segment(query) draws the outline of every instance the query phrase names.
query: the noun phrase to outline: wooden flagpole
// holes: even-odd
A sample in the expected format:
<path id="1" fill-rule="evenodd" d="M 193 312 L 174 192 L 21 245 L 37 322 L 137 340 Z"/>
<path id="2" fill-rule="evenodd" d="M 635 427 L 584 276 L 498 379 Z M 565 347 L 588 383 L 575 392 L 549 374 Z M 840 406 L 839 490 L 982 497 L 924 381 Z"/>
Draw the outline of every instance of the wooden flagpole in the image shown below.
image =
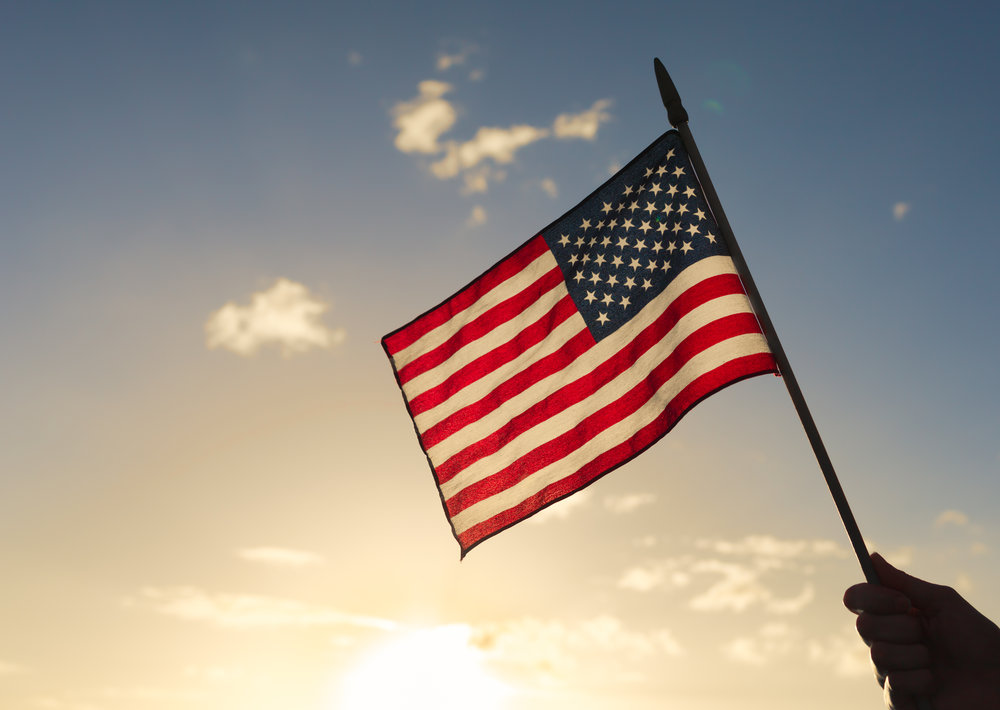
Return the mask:
<path id="1" fill-rule="evenodd" d="M 796 379 L 740 249 L 688 126 L 688 117 L 675 86 L 661 61 L 657 58 L 654 63 L 659 90 L 671 124 L 677 130 L 688 153 L 709 206 L 715 218 L 764 334 L 831 493 L 867 581 L 876 584 L 880 581 L 872 563 L 854 516 Z"/>

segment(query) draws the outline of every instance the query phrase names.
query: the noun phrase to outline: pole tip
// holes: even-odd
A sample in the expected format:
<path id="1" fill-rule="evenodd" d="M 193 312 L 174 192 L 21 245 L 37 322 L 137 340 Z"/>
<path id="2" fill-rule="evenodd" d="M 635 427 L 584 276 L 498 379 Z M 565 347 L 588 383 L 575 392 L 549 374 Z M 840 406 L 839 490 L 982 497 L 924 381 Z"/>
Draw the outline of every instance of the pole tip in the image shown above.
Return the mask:
<path id="1" fill-rule="evenodd" d="M 659 58 L 654 58 L 654 69 L 662 101 L 667 112 L 669 122 L 675 127 L 688 121 L 688 114 L 683 106 L 678 92 L 668 72 Z"/>

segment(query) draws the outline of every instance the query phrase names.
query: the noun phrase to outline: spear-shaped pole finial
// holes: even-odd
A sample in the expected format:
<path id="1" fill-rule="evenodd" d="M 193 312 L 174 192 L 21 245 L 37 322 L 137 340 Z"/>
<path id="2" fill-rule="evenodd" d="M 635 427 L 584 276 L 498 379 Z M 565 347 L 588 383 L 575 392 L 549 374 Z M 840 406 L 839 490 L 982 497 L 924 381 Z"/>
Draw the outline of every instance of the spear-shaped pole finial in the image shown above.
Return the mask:
<path id="1" fill-rule="evenodd" d="M 669 123 L 676 128 L 680 125 L 688 122 L 688 115 L 686 110 L 683 106 L 678 92 L 667 70 L 659 58 L 654 58 L 654 69 L 662 101 L 667 111 Z"/>

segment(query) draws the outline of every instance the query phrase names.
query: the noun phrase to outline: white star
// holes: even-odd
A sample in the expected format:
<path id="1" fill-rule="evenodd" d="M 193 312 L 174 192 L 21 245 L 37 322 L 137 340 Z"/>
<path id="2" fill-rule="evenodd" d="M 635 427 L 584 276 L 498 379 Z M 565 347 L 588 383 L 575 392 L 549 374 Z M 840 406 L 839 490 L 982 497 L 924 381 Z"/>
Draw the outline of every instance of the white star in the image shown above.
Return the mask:
<path id="1" fill-rule="evenodd" d="M 623 263 L 621 257 L 617 255 L 615 255 L 612 260 L 612 266 L 616 267 L 621 265 Z"/>
<path id="2" fill-rule="evenodd" d="M 597 319 L 598 322 L 602 325 L 608 322 L 609 320 L 608 316 L 604 313 L 600 313 Z"/>
<path id="3" fill-rule="evenodd" d="M 585 231 L 589 228 L 591 227 L 590 220 L 588 219 L 584 219 L 581 224 L 580 227 L 581 228 Z"/>
<path id="4" fill-rule="evenodd" d="M 586 295 L 584 299 L 585 300 L 589 303 L 591 303 L 596 300 L 596 297 L 593 291 L 587 291 Z"/>
<path id="5" fill-rule="evenodd" d="M 632 288 L 636 285 L 633 277 L 628 277 L 624 283 L 625 287 L 630 289 Z"/>
<path id="6" fill-rule="evenodd" d="M 668 252 L 672 254 L 677 248 L 676 242 L 670 242 L 667 248 Z"/>
<path id="7" fill-rule="evenodd" d="M 678 178 L 684 175 L 685 173 L 684 169 L 679 166 L 673 171 L 673 175 Z"/>
<path id="8" fill-rule="evenodd" d="M 695 215 L 699 221 L 705 219 L 705 214 L 700 207 L 696 210 Z"/>
<path id="9" fill-rule="evenodd" d="M 632 229 L 634 226 L 632 221 L 630 218 L 625 220 L 623 224 L 623 228 L 628 229 Z"/>
<path id="10" fill-rule="evenodd" d="M 583 237 L 578 237 L 576 241 L 575 242 L 575 246 L 578 247 L 582 247 L 585 243 L 585 241 Z"/>
<path id="11" fill-rule="evenodd" d="M 677 210 L 677 214 L 679 215 L 684 214 L 688 212 L 688 208 L 686 204 L 683 203 L 678 206 Z"/>
<path id="12" fill-rule="evenodd" d="M 656 172 L 658 176 L 662 177 L 667 171 L 666 167 L 662 165 L 660 166 L 659 166 Z"/>
<path id="13" fill-rule="evenodd" d="M 589 247 L 590 246 L 594 246 L 595 245 L 597 240 L 596 235 L 595 237 L 591 237 L 588 242 Z"/>
<path id="14" fill-rule="evenodd" d="M 709 232 L 704 236 L 708 239 L 709 243 L 715 243 L 716 239 L 715 235 L 713 233 Z"/>
<path id="15" fill-rule="evenodd" d="M 656 262 L 654 259 L 650 259 L 646 267 L 647 270 L 652 271 L 656 269 Z"/>
<path id="16" fill-rule="evenodd" d="M 598 254 L 595 260 L 595 263 L 600 266 L 604 264 L 606 260 L 604 255 L 602 254 Z"/>
<path id="17" fill-rule="evenodd" d="M 652 287 L 652 284 L 650 280 L 643 278 L 642 289 L 647 290 Z"/>
<path id="18" fill-rule="evenodd" d="M 582 271 L 577 271 L 573 278 L 578 284 L 584 277 Z"/>
<path id="19" fill-rule="evenodd" d="M 623 308 L 627 308 L 630 304 L 630 299 L 626 296 L 622 296 L 620 303 L 620 304 Z"/>
<path id="20" fill-rule="evenodd" d="M 607 225 L 609 229 L 614 229 L 614 228 L 617 224 L 617 219 L 613 219 L 609 221 L 608 225 Z"/>
<path id="21" fill-rule="evenodd" d="M 667 227 L 665 221 L 659 221 L 657 228 L 658 232 L 661 234 L 665 233 L 667 231 Z"/>
<path id="22" fill-rule="evenodd" d="M 618 277 L 613 274 L 608 277 L 607 282 L 611 287 L 614 287 L 618 282 Z"/>
<path id="23" fill-rule="evenodd" d="M 649 221 L 642 221 L 642 223 L 640 227 L 639 228 L 644 234 L 653 228 L 649 225 Z"/>
<path id="24" fill-rule="evenodd" d="M 619 238 L 617 245 L 617 247 L 623 249 L 627 248 L 628 244 L 628 242 L 627 238 L 623 236 Z"/>
<path id="25" fill-rule="evenodd" d="M 569 239 L 568 235 L 563 234 L 560 238 L 558 243 L 562 246 L 566 246 L 568 245 L 570 240 Z"/>
<path id="26" fill-rule="evenodd" d="M 601 229 L 604 225 L 603 219 L 597 222 L 598 223 L 594 226 L 598 229 Z"/>
<path id="27" fill-rule="evenodd" d="M 667 272 L 671 267 L 671 265 L 669 261 L 664 261 L 663 266 L 662 264 L 661 269 L 663 272 Z"/>
<path id="28" fill-rule="evenodd" d="M 679 222 L 675 222 L 671 229 L 671 230 L 674 234 L 679 233 L 682 229 L 681 223 Z"/>
<path id="29" fill-rule="evenodd" d="M 640 266 L 639 260 L 635 258 L 632 258 L 628 267 L 634 269 L 632 270 L 637 270 Z"/>
<path id="30" fill-rule="evenodd" d="M 601 242 L 601 246 L 606 247 L 610 245 L 611 244 L 611 240 L 609 236 L 605 235 L 602 239 Z"/>
<path id="31" fill-rule="evenodd" d="M 646 247 L 644 240 L 637 240 L 635 246 L 636 250 L 640 252 Z"/>
<path id="32" fill-rule="evenodd" d="M 669 160 L 673 158 L 675 155 L 675 151 L 672 147 L 668 152 L 665 157 L 665 160 Z"/>
<path id="33" fill-rule="evenodd" d="M 635 201 L 630 204 L 629 209 L 630 211 L 634 211 L 639 208 L 639 205 L 637 201 Z"/>
<path id="34" fill-rule="evenodd" d="M 692 236 L 694 236 L 699 233 L 699 229 L 697 225 L 693 223 L 687 228 L 689 229 L 685 230 Z"/>
<path id="35" fill-rule="evenodd" d="M 685 254 L 693 250 L 693 247 L 692 247 L 690 242 L 683 242 L 681 249 Z"/>
<path id="36" fill-rule="evenodd" d="M 666 202 L 664 208 L 662 211 L 664 215 L 669 215 L 672 210 L 673 210 L 673 206 L 671 202 Z"/>
<path id="37" fill-rule="evenodd" d="M 647 168 L 646 170 L 645 177 L 647 178 L 651 176 L 653 172 L 653 169 L 651 168 Z"/>
<path id="38" fill-rule="evenodd" d="M 610 305 L 612 302 L 612 297 L 610 293 L 606 293 L 602 299 L 601 298 L 602 303 L 606 305 Z"/>
<path id="39" fill-rule="evenodd" d="M 643 208 L 648 214 L 652 214 L 656 210 L 656 206 L 654 202 L 647 202 L 647 207 Z"/>
<path id="40" fill-rule="evenodd" d="M 571 265 L 575 265 L 579 258 L 580 257 L 576 254 L 572 254 L 569 258 L 568 260 Z"/>
<path id="41" fill-rule="evenodd" d="M 599 272 L 594 271 L 589 279 L 590 283 L 596 284 L 595 285 L 601 281 L 601 279 L 599 273 Z"/>
<path id="42" fill-rule="evenodd" d="M 652 249 L 653 252 L 658 254 L 663 248 L 662 244 L 660 241 L 656 241 L 653 246 Z"/>
<path id="43" fill-rule="evenodd" d="M 657 195 L 662 189 L 659 184 L 660 183 L 653 183 L 649 189 L 650 193 L 651 192 L 655 195 Z"/>
<path id="44" fill-rule="evenodd" d="M 693 198 L 695 195 L 695 191 L 693 187 L 689 186 L 684 191 L 685 196 L 689 198 Z"/>
<path id="45" fill-rule="evenodd" d="M 603 204 L 602 211 L 606 214 L 612 210 L 612 206 L 610 203 L 604 202 Z"/>
<path id="46" fill-rule="evenodd" d="M 623 195 L 627 196 L 632 194 L 633 190 L 632 186 L 626 186 Z"/>
<path id="47" fill-rule="evenodd" d="M 670 185 L 667 191 L 667 194 L 671 197 L 675 196 L 678 190 L 676 185 Z"/>

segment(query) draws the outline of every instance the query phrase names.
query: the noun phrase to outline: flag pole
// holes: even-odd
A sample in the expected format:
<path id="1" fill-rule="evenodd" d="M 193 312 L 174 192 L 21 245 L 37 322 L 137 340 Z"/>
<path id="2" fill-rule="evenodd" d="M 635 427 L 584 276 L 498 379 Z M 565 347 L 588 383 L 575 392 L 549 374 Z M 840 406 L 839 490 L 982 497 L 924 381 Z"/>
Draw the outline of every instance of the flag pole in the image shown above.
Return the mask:
<path id="1" fill-rule="evenodd" d="M 657 57 L 654 64 L 658 86 L 671 124 L 678 132 L 688 153 L 708 204 L 716 220 L 752 306 L 818 462 L 867 581 L 876 584 L 880 582 L 847 499 L 770 318 L 748 268 L 688 126 L 688 116 L 677 91 L 664 65 Z"/>

